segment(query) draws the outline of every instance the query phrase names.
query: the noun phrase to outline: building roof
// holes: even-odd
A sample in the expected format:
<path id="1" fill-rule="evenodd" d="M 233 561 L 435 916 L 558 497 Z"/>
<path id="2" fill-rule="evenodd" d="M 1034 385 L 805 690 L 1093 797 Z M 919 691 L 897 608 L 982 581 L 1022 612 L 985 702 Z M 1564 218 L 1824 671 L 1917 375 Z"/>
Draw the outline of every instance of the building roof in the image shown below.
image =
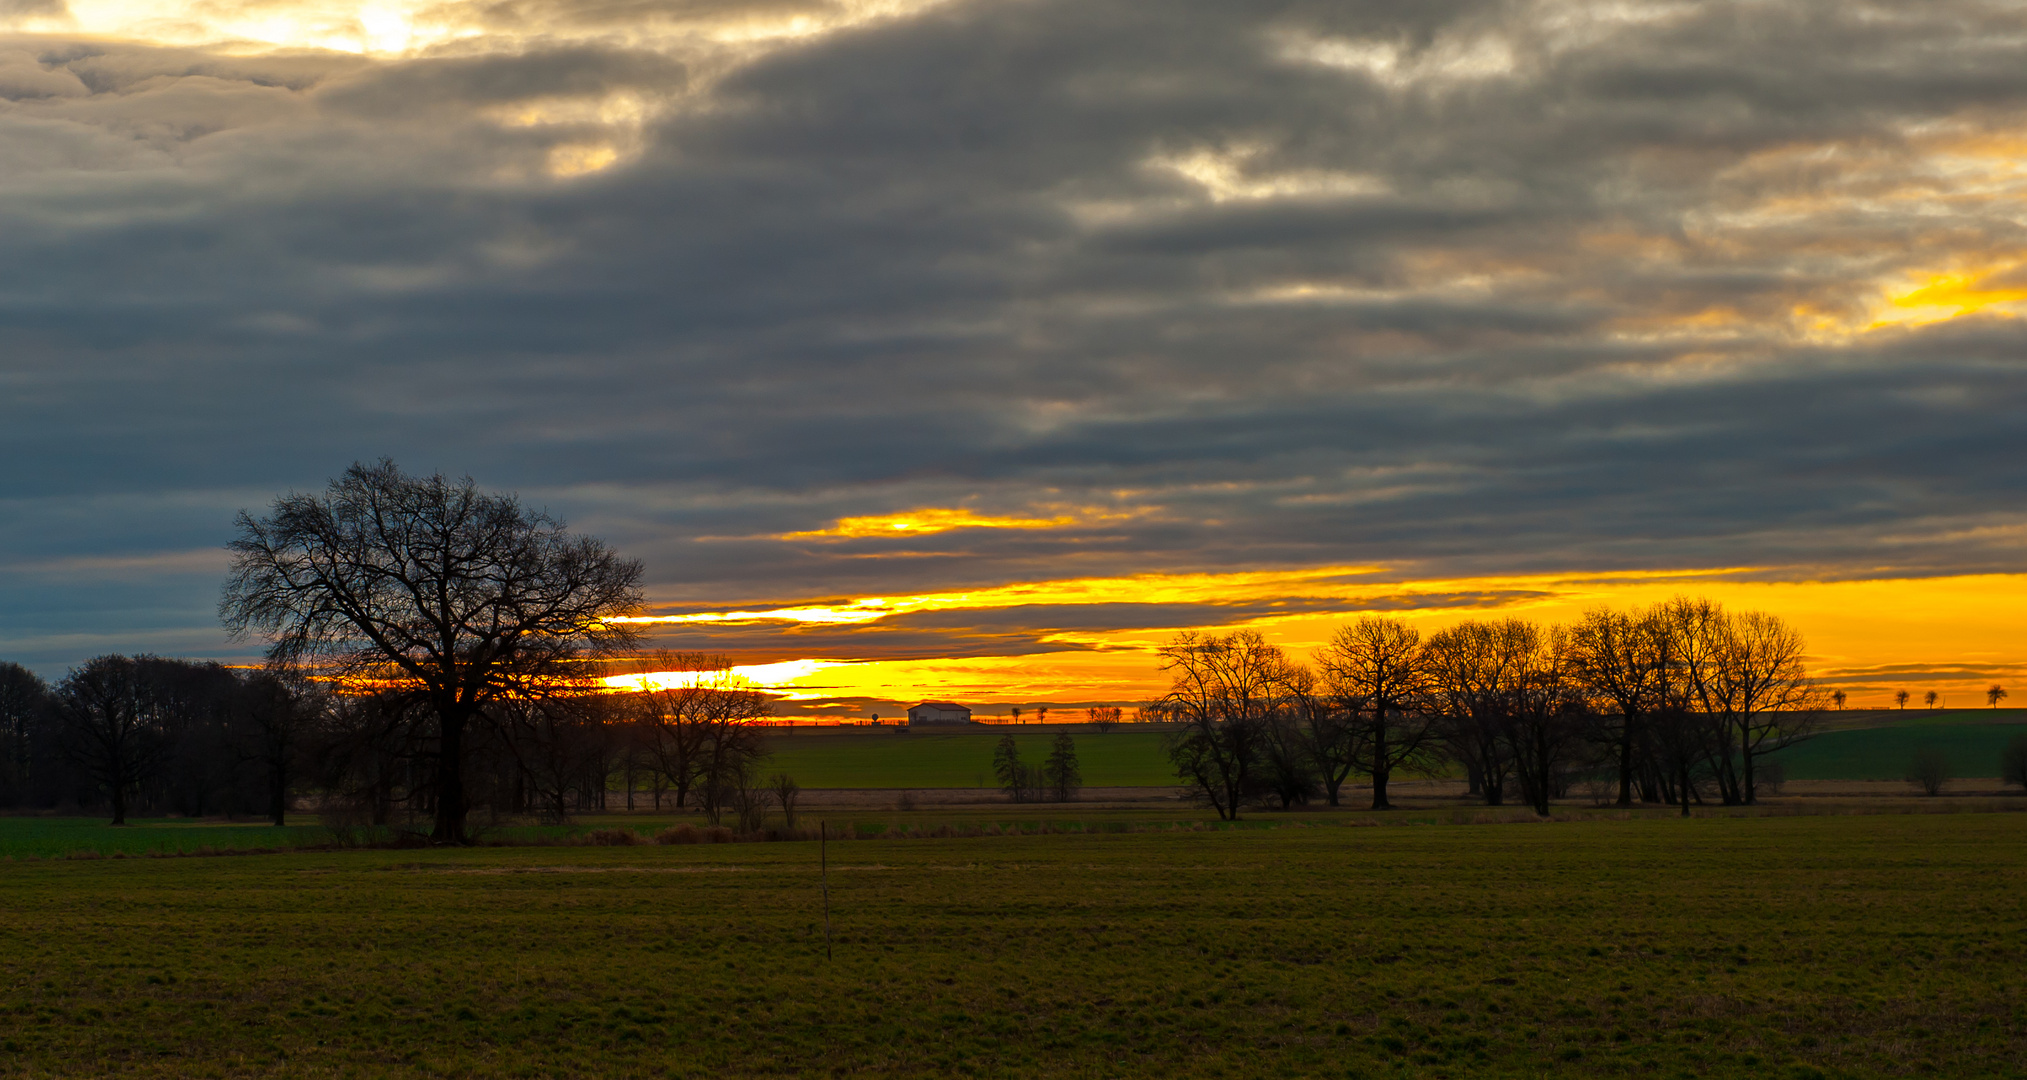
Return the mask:
<path id="1" fill-rule="evenodd" d="M 970 711 L 968 707 L 953 702 L 935 701 L 926 701 L 910 707 L 911 709 L 920 708 L 930 708 Z"/>

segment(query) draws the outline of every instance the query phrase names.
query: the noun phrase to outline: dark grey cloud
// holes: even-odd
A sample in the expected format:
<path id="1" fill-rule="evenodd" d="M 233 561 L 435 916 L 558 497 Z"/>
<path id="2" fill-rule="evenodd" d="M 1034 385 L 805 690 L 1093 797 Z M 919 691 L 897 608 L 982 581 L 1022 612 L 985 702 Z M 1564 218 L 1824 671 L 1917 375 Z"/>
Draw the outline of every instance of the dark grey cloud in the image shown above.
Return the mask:
<path id="1" fill-rule="evenodd" d="M 2017 289 L 2023 237 L 2010 153 L 2027 126 L 2023 15 L 2006 5 L 1430 3 L 952 3 L 796 39 L 716 45 L 683 27 L 851 14 L 832 4 L 528 3 L 473 5 L 482 36 L 403 60 L 304 52 L 246 56 L 96 38 L 0 38 L 0 643 L 52 670 L 102 647 L 221 652 L 209 614 L 216 582 L 189 553 L 217 549 L 233 512 L 381 455 L 515 489 L 646 560 L 657 599 L 688 606 L 955 589 L 1062 576 L 1380 562 L 1426 574 L 1747 565 L 1817 576 L 2019 569 L 2023 328 L 2001 313 L 1866 330 L 1925 275 L 1989 272 Z M 1078 527 L 832 542 L 765 538 L 927 505 L 1024 516 L 1040 505 L 1091 509 Z M 1055 615 L 1032 621 L 883 627 L 896 649 L 1040 648 Z"/>

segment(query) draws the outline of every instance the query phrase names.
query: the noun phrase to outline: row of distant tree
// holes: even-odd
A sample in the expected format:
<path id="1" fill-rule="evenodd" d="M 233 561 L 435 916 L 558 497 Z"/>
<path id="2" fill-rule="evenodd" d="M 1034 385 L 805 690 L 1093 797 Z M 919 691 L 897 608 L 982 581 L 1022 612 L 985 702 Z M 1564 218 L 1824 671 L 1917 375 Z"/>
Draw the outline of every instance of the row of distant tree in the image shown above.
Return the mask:
<path id="1" fill-rule="evenodd" d="M 443 750 L 440 722 L 425 699 L 398 686 L 360 692 L 270 670 L 237 671 L 214 663 L 111 655 L 86 662 L 53 687 L 17 664 L 0 664 L 0 806 L 19 809 L 96 808 L 123 824 L 129 814 L 262 815 L 281 825 L 292 807 L 307 799 L 327 818 L 345 824 L 401 826 L 436 815 Z M 557 685 L 540 694 L 500 695 L 476 714 L 460 749 L 462 786 L 468 806 L 491 819 L 517 814 L 560 820 L 577 811 L 606 809 L 615 798 L 699 809 L 710 819 L 755 820 L 789 779 L 761 774 L 766 752 L 762 730 L 749 722 L 769 714 L 769 697 L 735 677 L 722 657 L 664 653 L 651 661 L 659 670 L 682 673 L 668 686 L 627 693 L 590 693 L 578 684 Z"/>
<path id="2" fill-rule="evenodd" d="M 1179 725 L 1168 736 L 1168 750 L 1183 783 L 1229 820 L 1250 805 L 1294 805 L 1320 797 L 1335 806 L 1353 776 L 1371 783 L 1373 808 L 1389 808 L 1389 783 L 1395 776 L 1461 766 L 1473 794 L 1494 806 L 1515 797 L 1543 814 L 1579 780 L 1611 783 L 1619 804 L 1751 804 L 1769 779 L 1767 757 L 1816 732 L 1826 700 L 1803 669 L 1803 638 L 1777 616 L 1755 611 L 1731 612 L 1708 600 L 1680 598 L 1639 611 L 1593 610 L 1572 626 L 1543 625 L 1524 620 L 1468 621 L 1426 637 L 1405 621 L 1371 616 L 1342 627 L 1302 665 L 1249 629 L 1222 635 L 1182 633 L 1160 651 L 1172 689 L 1141 711 Z"/>

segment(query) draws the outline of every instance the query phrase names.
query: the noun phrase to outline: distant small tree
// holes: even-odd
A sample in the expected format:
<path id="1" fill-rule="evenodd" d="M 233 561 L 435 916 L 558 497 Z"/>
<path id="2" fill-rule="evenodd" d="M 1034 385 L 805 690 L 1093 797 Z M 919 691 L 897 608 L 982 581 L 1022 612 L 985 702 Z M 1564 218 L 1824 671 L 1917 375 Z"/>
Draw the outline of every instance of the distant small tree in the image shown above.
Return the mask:
<path id="1" fill-rule="evenodd" d="M 1047 715 L 1049 710 L 1047 706 L 1039 706 L 1036 711 L 1036 724 L 1045 724 Z"/>
<path id="2" fill-rule="evenodd" d="M 1023 716 L 1023 710 L 1019 707 L 1011 707 L 1010 712 L 1012 722 L 1016 725 L 1020 724 Z"/>
<path id="3" fill-rule="evenodd" d="M 1894 698 L 1897 708 L 1904 709 L 1911 696 L 1909 691 L 1903 689 L 1897 691 Z"/>
<path id="4" fill-rule="evenodd" d="M 1846 706 L 1849 697 L 1845 691 L 1839 689 L 1832 692 L 1831 699 L 1835 708 L 1842 711 Z"/>
<path id="5" fill-rule="evenodd" d="M 2009 696 L 2005 688 L 1996 683 L 1987 689 L 1986 694 L 1989 706 L 1995 709 L 1999 702 Z"/>
<path id="6" fill-rule="evenodd" d="M 2027 787 L 2027 735 L 2018 735 L 2009 741 L 2002 753 L 2001 759 L 2000 776 L 2003 782 Z"/>
<path id="7" fill-rule="evenodd" d="M 793 830 L 796 820 L 796 807 L 800 792 L 799 784 L 786 773 L 777 773 L 770 780 L 770 786 L 775 799 L 781 810 L 787 827 Z"/>
<path id="8" fill-rule="evenodd" d="M 768 804 L 773 800 L 774 794 L 769 783 L 760 777 L 755 759 L 745 759 L 732 766 L 722 782 L 727 788 L 725 803 L 735 814 L 739 831 L 750 834 L 759 832 L 764 827 Z"/>
<path id="9" fill-rule="evenodd" d="M 1121 720 L 1122 710 L 1115 706 L 1101 706 L 1086 709 L 1087 721 L 1094 725 L 1101 734 L 1110 732 Z"/>
<path id="10" fill-rule="evenodd" d="M 1926 796 L 1935 796 L 1939 794 L 1951 774 L 1948 761 L 1940 749 L 1933 747 L 1924 747 L 1916 750 L 1906 777 L 1909 782 L 1918 785 Z"/>
<path id="11" fill-rule="evenodd" d="M 1052 748 L 1042 767 L 1042 781 L 1054 801 L 1065 802 L 1074 800 L 1081 785 L 1081 774 L 1073 739 L 1069 733 L 1061 732 L 1055 737 Z"/>
<path id="12" fill-rule="evenodd" d="M 1924 695 L 1924 700 L 1925 704 L 1928 708 L 1933 709 L 1937 706 L 1939 699 L 1938 692 L 1931 690 Z"/>
<path id="13" fill-rule="evenodd" d="M 1013 802 L 1026 802 L 1027 776 L 1027 767 L 1021 762 L 1017 743 L 1013 734 L 1005 734 L 996 745 L 993 757 L 993 770 L 1002 788 Z"/>

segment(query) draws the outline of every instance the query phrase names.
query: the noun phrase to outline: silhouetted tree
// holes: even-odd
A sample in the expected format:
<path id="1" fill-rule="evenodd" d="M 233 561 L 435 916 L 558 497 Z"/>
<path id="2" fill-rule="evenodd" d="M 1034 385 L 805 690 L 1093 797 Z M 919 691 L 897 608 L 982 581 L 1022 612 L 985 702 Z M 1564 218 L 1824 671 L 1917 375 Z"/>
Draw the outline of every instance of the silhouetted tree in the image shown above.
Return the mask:
<path id="1" fill-rule="evenodd" d="M 1359 767 L 1371 777 L 1373 785 L 1372 809 L 1391 809 L 1387 786 L 1394 771 L 1426 762 L 1435 741 L 1435 712 L 1427 707 L 1426 680 L 1419 632 L 1402 620 L 1367 616 L 1337 630 L 1329 643 L 1314 654 L 1330 693 L 1348 713 L 1358 717 L 1355 755 Z"/>
<path id="2" fill-rule="evenodd" d="M 1598 739 L 1610 749 L 1618 772 L 1618 806 L 1632 805 L 1634 778 L 1643 754 L 1652 750 L 1643 744 L 1650 715 L 1672 705 L 1670 639 L 1657 610 L 1629 613 L 1600 608 L 1588 611 L 1572 630 L 1573 659 L 1578 675 L 1596 704 Z"/>
<path id="3" fill-rule="evenodd" d="M 2007 690 L 1997 683 L 1987 689 L 1986 694 L 1989 706 L 1995 709 L 1999 702 L 2009 696 Z"/>
<path id="4" fill-rule="evenodd" d="M 783 814 L 786 827 L 791 830 L 795 828 L 798 801 L 801 790 L 800 785 L 786 773 L 777 773 L 769 779 L 769 787 Z"/>
<path id="5" fill-rule="evenodd" d="M 1115 706 L 1090 707 L 1086 711 L 1087 721 L 1096 727 L 1100 734 L 1109 733 L 1121 720 L 1122 710 Z"/>
<path id="6" fill-rule="evenodd" d="M 2002 752 L 2000 766 L 2000 777 L 2004 783 L 2027 787 L 2027 735 L 2015 735 L 2007 744 Z"/>
<path id="7" fill-rule="evenodd" d="M 472 481 L 409 477 L 385 459 L 375 466 L 355 465 L 320 495 L 290 495 L 277 500 L 265 519 L 239 514 L 231 570 L 219 611 L 234 638 L 257 632 L 269 638 L 272 663 L 329 662 L 339 676 L 398 688 L 426 706 L 434 723 L 432 839 L 444 843 L 467 843 L 465 770 L 468 734 L 490 706 L 577 671 L 585 654 L 632 644 L 628 625 L 611 621 L 641 608 L 640 564 L 620 558 L 595 539 L 571 536 L 560 522 L 521 506 L 513 496 L 481 492 Z"/>
<path id="8" fill-rule="evenodd" d="M 1832 692 L 1830 696 L 1834 709 L 1843 710 L 1846 706 L 1848 696 L 1845 691 L 1839 689 Z"/>
<path id="9" fill-rule="evenodd" d="M 1300 665 L 1288 664 L 1279 679 L 1284 704 L 1275 713 L 1281 731 L 1301 749 L 1303 768 L 1277 769 L 1283 789 L 1298 783 L 1303 793 L 1319 786 L 1329 806 L 1339 806 L 1342 786 L 1357 766 L 1361 728 L 1358 715 L 1320 688 L 1312 671 Z"/>
<path id="10" fill-rule="evenodd" d="M 1909 691 L 1903 689 L 1896 691 L 1894 697 L 1896 707 L 1903 710 L 1911 696 Z"/>
<path id="11" fill-rule="evenodd" d="M 1221 636 L 1184 631 L 1159 650 L 1163 669 L 1174 672 L 1171 688 L 1155 707 L 1180 727 L 1164 735 L 1166 747 L 1180 779 L 1191 792 L 1209 802 L 1223 820 L 1237 820 L 1242 800 L 1251 795 L 1266 722 L 1278 705 L 1288 663 L 1278 648 L 1268 645 L 1257 631 L 1242 630 Z"/>
<path id="12" fill-rule="evenodd" d="M 1947 758 L 1938 747 L 1921 747 L 1916 750 L 1910 764 L 1906 777 L 1909 782 L 1917 785 L 1926 796 L 1938 796 L 1952 774 Z"/>
<path id="13" fill-rule="evenodd" d="M 239 759 L 256 765 L 263 784 L 266 817 L 276 826 L 285 825 L 292 790 L 302 756 L 304 740 L 324 705 L 323 696 L 311 683 L 279 670 L 260 671 L 244 679 L 234 704 L 232 721 Z"/>
<path id="14" fill-rule="evenodd" d="M 65 752 L 94 780 L 110 802 L 112 825 L 125 825 L 130 800 L 140 786 L 160 774 L 169 757 L 170 739 L 152 702 L 138 662 L 126 656 L 108 655 L 95 658 L 69 673 L 55 690 Z"/>
<path id="15" fill-rule="evenodd" d="M 1081 772 L 1072 736 L 1066 732 L 1059 732 L 1053 742 L 1051 750 L 1042 767 L 1043 784 L 1055 801 L 1064 802 L 1074 800 L 1082 784 Z"/>
<path id="16" fill-rule="evenodd" d="M 1524 796 L 1539 815 L 1548 817 L 1551 798 L 1559 795 L 1591 724 L 1585 705 L 1569 632 L 1560 626 L 1544 630 L 1522 622 L 1511 632 L 1517 640 L 1515 673 L 1505 729 L 1516 776 Z"/>
<path id="17" fill-rule="evenodd" d="M 1002 788 L 1013 802 L 1028 802 L 1035 788 L 1033 769 L 1021 760 L 1017 742 L 1013 734 L 1004 734 L 995 747 L 993 761 L 993 770 Z"/>
<path id="18" fill-rule="evenodd" d="M 1449 757 L 1465 765 L 1472 792 L 1490 806 L 1503 804 L 1506 780 L 1514 767 L 1507 723 L 1518 694 L 1524 651 L 1531 647 L 1537 631 L 1522 620 L 1510 619 L 1495 623 L 1469 620 L 1430 636 L 1423 654 L 1428 699 L 1438 718 L 1438 730 Z"/>
<path id="19" fill-rule="evenodd" d="M 21 665 L 7 662 L 0 664 L 0 806 L 23 806 L 30 802 L 34 774 L 38 768 L 51 764 L 38 760 L 36 733 L 38 723 L 46 718 L 50 708 L 49 689 L 42 679 Z"/>
<path id="20" fill-rule="evenodd" d="M 1711 772 L 1726 804 L 1749 804 L 1756 800 L 1755 766 L 1759 759 L 1812 737 L 1821 726 L 1822 698 L 1802 667 L 1806 648 L 1800 634 L 1775 615 L 1753 611 L 1732 614 L 1710 601 L 1679 598 L 1664 605 L 1663 612 L 1684 687 L 1687 707 L 1714 728 L 1708 739 Z"/>

